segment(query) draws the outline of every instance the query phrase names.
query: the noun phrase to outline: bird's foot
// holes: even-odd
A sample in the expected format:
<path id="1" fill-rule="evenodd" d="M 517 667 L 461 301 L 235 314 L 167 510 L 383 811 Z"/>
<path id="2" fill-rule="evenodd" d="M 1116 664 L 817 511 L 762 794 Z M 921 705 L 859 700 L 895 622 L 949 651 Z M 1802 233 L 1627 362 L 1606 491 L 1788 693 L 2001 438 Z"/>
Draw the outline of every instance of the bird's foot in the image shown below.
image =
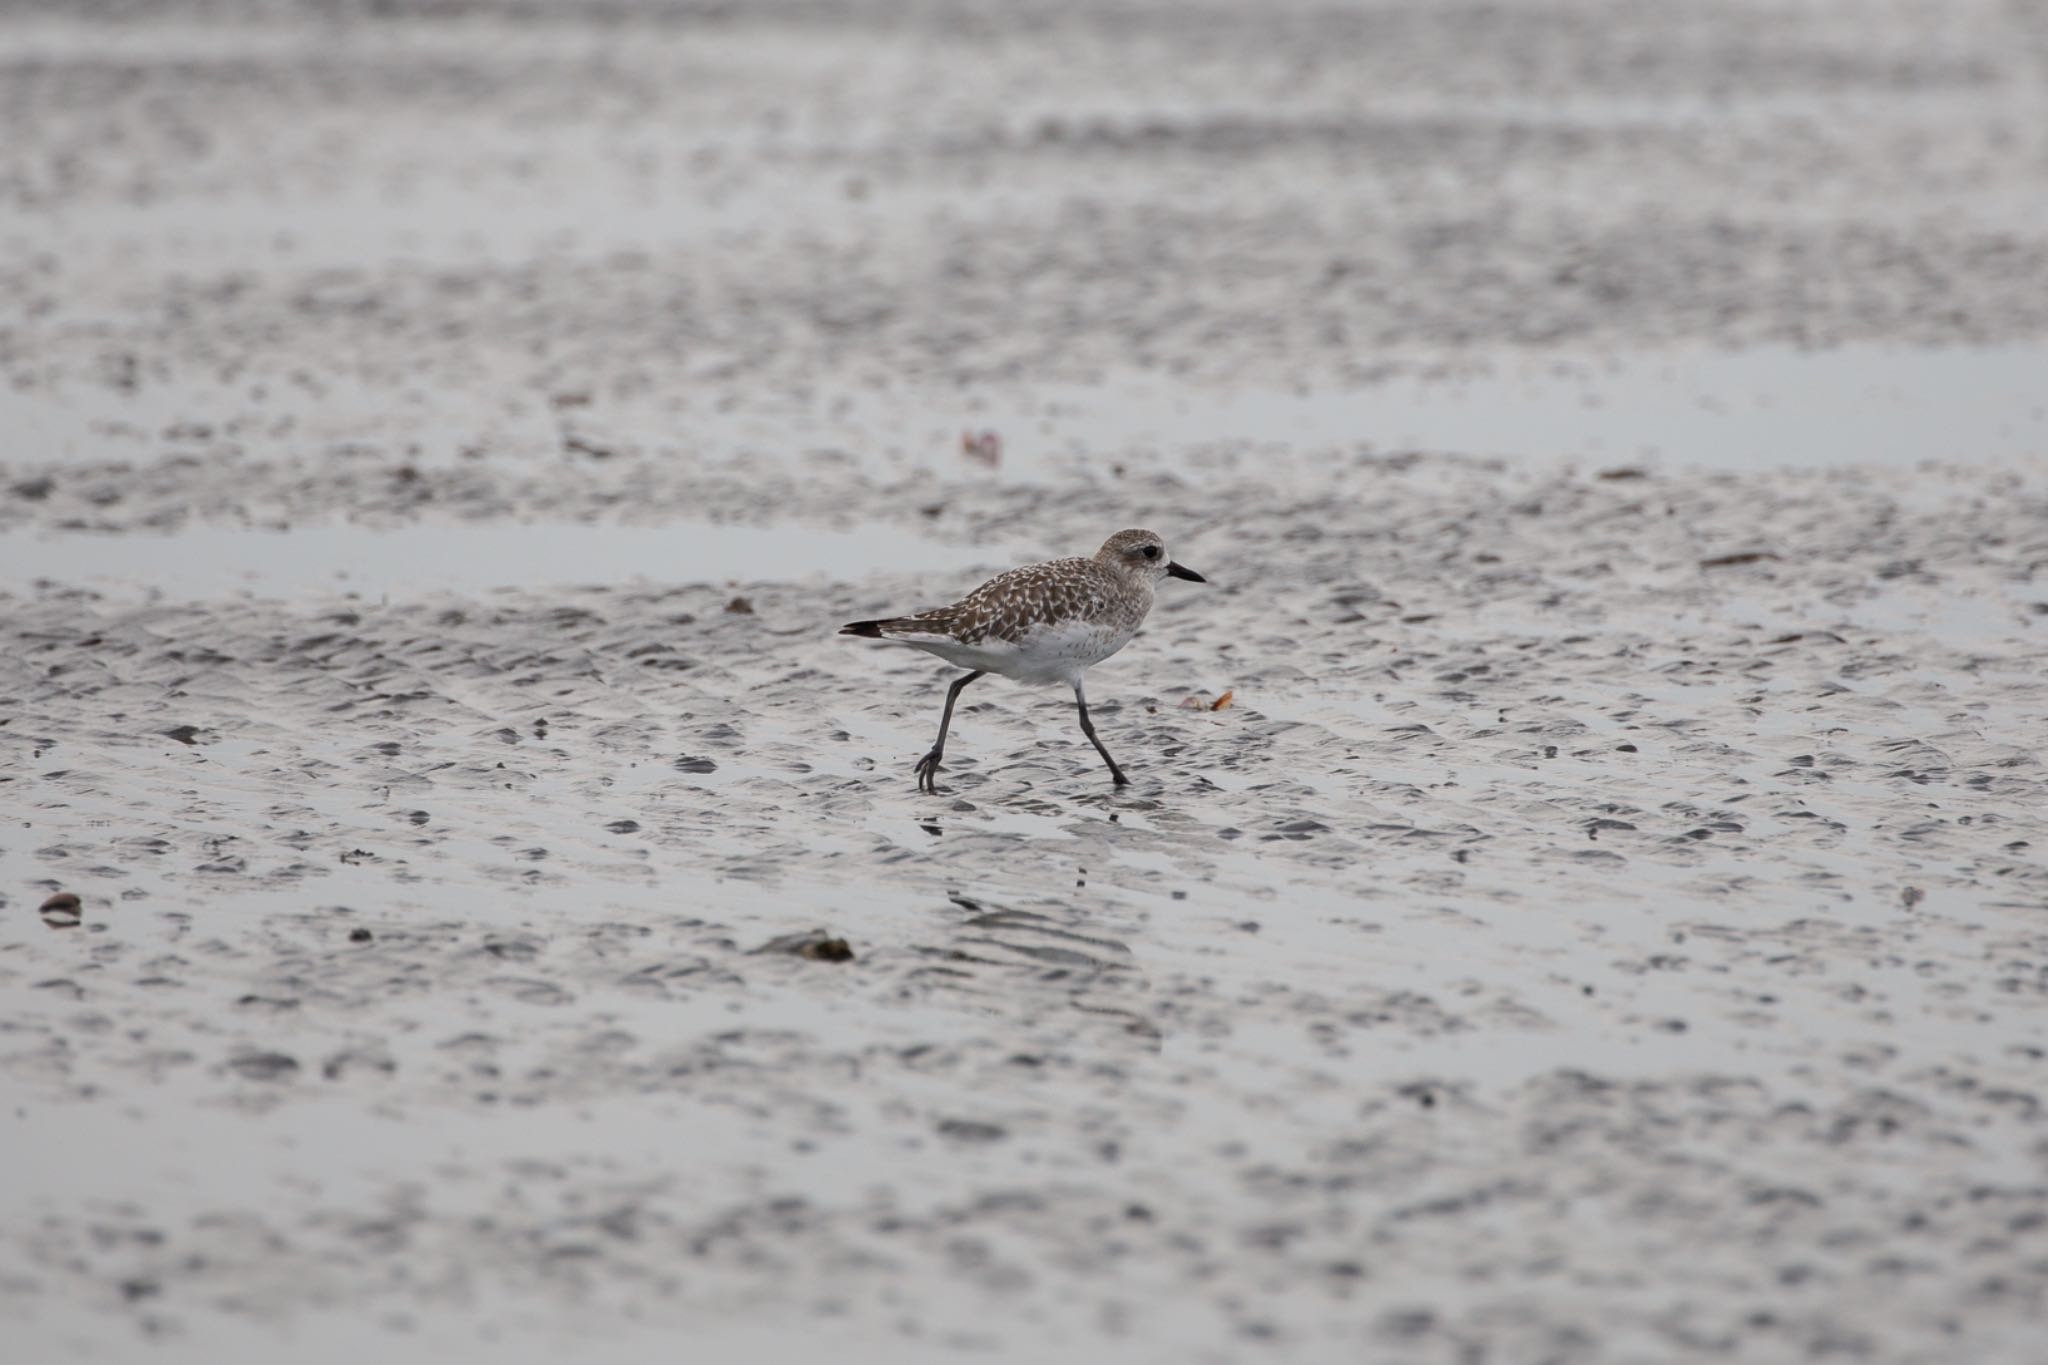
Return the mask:
<path id="1" fill-rule="evenodd" d="M 938 795 L 936 784 L 936 775 L 941 765 L 942 750 L 935 748 L 922 758 L 915 766 L 918 788 L 921 793 Z"/>
<path id="2" fill-rule="evenodd" d="M 1113 785 L 1118 787 L 1129 785 L 1129 780 L 1120 769 L 1112 769 L 1112 773 Z"/>

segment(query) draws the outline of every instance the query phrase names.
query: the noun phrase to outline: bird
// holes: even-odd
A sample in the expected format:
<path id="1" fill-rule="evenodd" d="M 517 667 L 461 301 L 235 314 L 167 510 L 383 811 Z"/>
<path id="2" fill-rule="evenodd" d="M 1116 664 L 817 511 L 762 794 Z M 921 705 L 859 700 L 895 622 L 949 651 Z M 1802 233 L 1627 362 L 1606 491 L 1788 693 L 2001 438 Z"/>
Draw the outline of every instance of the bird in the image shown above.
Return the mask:
<path id="1" fill-rule="evenodd" d="M 1128 529 L 1109 537 L 1092 557 L 1072 557 L 1031 564 L 997 575 L 956 603 L 907 616 L 860 621 L 844 625 L 838 633 L 921 649 L 967 671 L 949 687 L 936 742 L 914 768 L 920 793 L 935 794 L 955 701 L 967 685 L 991 672 L 1028 684 L 1065 683 L 1073 689 L 1081 730 L 1107 764 L 1114 786 L 1128 785 L 1128 778 L 1104 745 L 1090 719 L 1082 677 L 1088 668 L 1118 652 L 1132 639 L 1150 611 L 1158 584 L 1168 577 L 1206 584 L 1204 576 L 1170 559 L 1160 536 L 1148 530 Z"/>

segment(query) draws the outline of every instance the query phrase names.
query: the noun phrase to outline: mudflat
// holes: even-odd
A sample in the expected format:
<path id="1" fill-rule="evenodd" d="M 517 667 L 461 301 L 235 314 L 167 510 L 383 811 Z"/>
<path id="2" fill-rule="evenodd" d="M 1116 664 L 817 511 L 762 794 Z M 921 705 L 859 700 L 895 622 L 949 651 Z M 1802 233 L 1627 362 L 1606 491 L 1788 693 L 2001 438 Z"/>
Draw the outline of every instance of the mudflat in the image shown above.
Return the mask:
<path id="1" fill-rule="evenodd" d="M 6 6 L 0 17 L 0 1265 L 0 1317 L 27 1360 L 809 1359 L 1580 1361 L 2036 1361 L 2048 1317 L 2048 416 L 2048 15 L 2007 4 L 1360 6 L 479 4 Z M 989 680 L 962 696 L 937 798 L 914 790 L 951 670 L 832 634 L 840 622 L 950 601 L 999 568 L 1091 549 L 1124 526 L 1150 526 L 1210 584 L 1169 584 L 1140 638 L 1088 677 L 1095 724 L 1134 782 L 1113 790 L 1062 693 Z"/>

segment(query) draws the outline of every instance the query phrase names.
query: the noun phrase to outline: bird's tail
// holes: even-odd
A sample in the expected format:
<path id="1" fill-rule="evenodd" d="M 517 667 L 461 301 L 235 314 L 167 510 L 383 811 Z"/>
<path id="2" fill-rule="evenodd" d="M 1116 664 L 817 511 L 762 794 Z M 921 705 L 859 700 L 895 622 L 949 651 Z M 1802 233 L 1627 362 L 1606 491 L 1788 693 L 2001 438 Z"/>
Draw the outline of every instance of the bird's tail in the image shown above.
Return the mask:
<path id="1" fill-rule="evenodd" d="M 890 622 L 883 620 L 871 620 L 846 624 L 840 628 L 839 634 L 869 638 L 883 638 L 883 627 Z"/>

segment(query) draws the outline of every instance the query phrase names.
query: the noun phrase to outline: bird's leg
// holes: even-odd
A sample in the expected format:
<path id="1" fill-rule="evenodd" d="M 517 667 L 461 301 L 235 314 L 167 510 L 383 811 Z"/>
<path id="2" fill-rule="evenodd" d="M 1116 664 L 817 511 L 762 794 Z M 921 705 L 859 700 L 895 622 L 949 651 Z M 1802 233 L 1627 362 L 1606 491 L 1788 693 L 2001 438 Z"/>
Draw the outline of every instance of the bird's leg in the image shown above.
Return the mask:
<path id="1" fill-rule="evenodd" d="M 966 674 L 955 681 L 949 689 L 937 738 L 932 749 L 918 763 L 915 768 L 919 791 L 936 795 L 936 775 L 941 763 L 946 738 L 957 697 L 967 684 L 984 675 L 985 670 L 977 670 Z"/>
<path id="2" fill-rule="evenodd" d="M 1081 681 L 1077 678 L 1074 684 L 1080 727 L 1109 767 L 1115 786 L 1128 785 L 1128 780 L 1097 735 L 1090 718 Z"/>

